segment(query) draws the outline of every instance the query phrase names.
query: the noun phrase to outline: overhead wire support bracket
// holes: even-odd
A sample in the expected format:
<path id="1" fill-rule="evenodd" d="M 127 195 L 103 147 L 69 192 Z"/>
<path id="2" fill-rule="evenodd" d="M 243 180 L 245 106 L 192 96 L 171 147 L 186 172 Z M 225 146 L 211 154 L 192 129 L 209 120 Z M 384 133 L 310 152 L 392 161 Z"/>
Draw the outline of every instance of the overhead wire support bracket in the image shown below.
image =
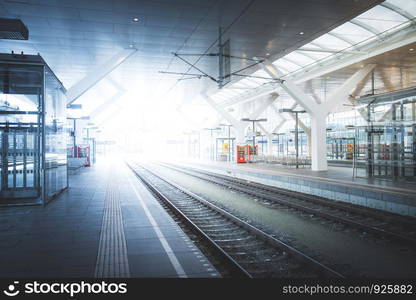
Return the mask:
<path id="1" fill-rule="evenodd" d="M 195 69 L 200 72 L 206 77 L 210 78 L 212 80 L 217 83 L 219 83 L 219 80 L 216 79 L 210 75 L 200 69 L 193 64 L 189 62 L 183 58 L 178 54 L 176 53 L 171 53 L 176 57 L 177 57 L 184 62 L 190 66 L 190 67 Z"/>
<path id="2" fill-rule="evenodd" d="M 205 53 L 201 54 L 185 53 L 176 53 L 176 57 L 177 56 L 211 56 L 213 57 L 221 55 L 218 53 Z M 175 56 L 175 53 L 173 53 L 174 54 Z"/>
<path id="3" fill-rule="evenodd" d="M 181 81 L 191 79 L 201 79 L 202 76 L 198 76 L 200 75 L 191 77 L 183 78 L 178 79 L 178 81 Z"/>
<path id="4" fill-rule="evenodd" d="M 203 54 L 185 53 L 176 53 L 176 56 L 207 56 L 214 57 L 222 55 L 219 53 L 209 53 Z M 230 55 L 222 54 L 223 57 L 225 57 L 237 59 L 252 61 L 260 63 L 260 62 L 265 61 L 263 60 L 265 59 L 261 60 L 254 58 L 242 57 Z"/>
<path id="5" fill-rule="evenodd" d="M 206 75 L 202 74 L 195 74 L 191 73 L 177 72 L 161 71 L 159 71 L 159 73 L 164 74 L 178 75 L 187 76 L 193 76 L 193 78 L 197 78 L 200 79 L 202 77 L 207 77 Z"/>
<path id="6" fill-rule="evenodd" d="M 285 81 L 285 80 L 278 78 L 274 78 L 258 76 L 249 75 L 239 74 L 231 74 L 233 75 L 243 77 L 253 78 L 258 79 L 263 79 L 270 80 L 270 82 L 277 82 L 284 83 Z"/>
<path id="7" fill-rule="evenodd" d="M 192 79 L 199 79 L 202 77 L 206 77 L 217 83 L 220 89 L 231 81 L 231 76 L 234 75 L 238 76 L 249 77 L 249 75 L 238 74 L 252 67 L 265 61 L 265 58 L 253 57 L 245 57 L 235 56 L 230 54 L 230 42 L 229 38 L 225 43 L 222 43 L 222 37 L 223 33 L 221 27 L 219 29 L 219 36 L 218 40 L 219 53 L 182 53 L 172 52 L 173 55 L 178 58 L 189 66 L 191 67 L 188 70 L 195 69 L 202 74 L 193 74 L 186 72 L 181 73 L 175 72 L 159 71 L 159 73 L 180 75 L 183 77 L 179 81 L 183 80 Z M 196 56 L 200 58 L 205 56 L 206 57 L 219 57 L 219 74 L 218 78 L 213 77 L 196 66 L 199 60 L 199 58 L 196 62 L 192 63 L 185 59 L 184 56 Z M 237 59 L 255 62 L 241 69 L 231 73 L 231 66 L 230 59 Z M 192 76 L 190 77 L 184 78 L 184 76 Z M 260 79 L 266 79 L 265 77 Z"/>
<path id="8" fill-rule="evenodd" d="M 265 60 L 263 59 L 259 59 L 261 60 L 254 58 L 242 57 L 230 55 L 222 55 L 225 57 L 233 58 L 238 59 L 252 61 L 259 63 L 263 61 Z"/>
<path id="9" fill-rule="evenodd" d="M 254 63 L 249 65 L 241 69 L 231 73 L 230 74 L 225 76 L 226 77 L 228 77 L 232 75 L 236 75 L 245 76 L 244 74 L 237 74 L 252 67 L 265 61 L 264 59 L 260 60 L 256 59 L 253 59 L 251 60 L 256 62 Z"/>

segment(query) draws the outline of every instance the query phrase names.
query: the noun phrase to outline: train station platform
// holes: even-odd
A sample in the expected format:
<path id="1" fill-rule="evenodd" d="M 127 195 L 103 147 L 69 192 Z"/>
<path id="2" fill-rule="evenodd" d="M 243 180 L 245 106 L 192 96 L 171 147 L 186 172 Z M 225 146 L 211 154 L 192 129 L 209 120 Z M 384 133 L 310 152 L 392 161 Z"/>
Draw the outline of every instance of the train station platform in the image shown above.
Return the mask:
<path id="1" fill-rule="evenodd" d="M 207 259 L 156 200 L 126 166 L 124 162 L 119 160 L 112 160 L 81 170 L 78 174 L 70 176 L 70 188 L 44 207 L 38 206 L 4 207 L 0 208 L 0 223 L 3 224 L 0 233 L 0 277 L 84 278 L 118 278 L 137 277 L 152 278 L 220 277 L 220 275 Z"/>
<path id="2" fill-rule="evenodd" d="M 383 180 L 379 179 L 357 178 L 353 178 L 351 168 L 329 166 L 327 171 L 321 171 L 317 172 L 306 168 L 287 168 L 275 164 L 257 163 L 235 164 L 237 163 L 204 161 L 193 160 L 191 161 L 180 161 L 184 166 L 188 165 L 195 168 L 200 168 L 205 170 L 269 185 L 310 194 L 327 198 L 382 210 L 403 215 L 416 217 L 416 184 L 414 183 Z"/>

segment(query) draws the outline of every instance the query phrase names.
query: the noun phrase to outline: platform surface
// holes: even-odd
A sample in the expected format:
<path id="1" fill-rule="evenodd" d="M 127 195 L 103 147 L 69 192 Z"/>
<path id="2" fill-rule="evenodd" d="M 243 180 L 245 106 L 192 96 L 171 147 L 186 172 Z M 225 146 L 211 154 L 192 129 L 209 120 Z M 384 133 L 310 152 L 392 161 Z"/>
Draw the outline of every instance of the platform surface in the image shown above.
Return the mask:
<path id="1" fill-rule="evenodd" d="M 172 277 L 221 277 L 206 258 L 121 160 L 106 160 L 93 167 L 83 169 L 78 174 L 70 176 L 70 188 L 45 207 L 33 206 L 0 208 L 0 222 L 2 226 L 0 233 L 0 277 L 35 277 L 51 278 L 74 277 L 102 277 L 106 278 L 123 277 L 155 277 L 159 278 Z"/>
<path id="2" fill-rule="evenodd" d="M 355 205 L 364 206 L 406 216 L 416 217 L 416 188 L 415 183 L 363 178 L 352 178 L 352 168 L 338 167 L 329 167 L 328 171 L 315 172 L 308 168 L 289 168 L 274 164 L 256 163 L 239 164 L 226 162 L 213 162 L 193 160 L 184 160 L 177 163 L 186 166 L 194 167 L 213 172 L 273 186 L 280 188 L 304 193 L 338 201 L 346 202 Z"/>
<path id="3" fill-rule="evenodd" d="M 331 183 L 344 184 L 358 186 L 365 188 L 371 189 L 375 188 L 412 194 L 416 194 L 416 182 L 394 181 L 384 179 L 357 177 L 353 178 L 352 168 L 336 166 L 328 166 L 328 171 L 313 171 L 309 168 L 300 166 L 297 170 L 295 167 L 287 167 L 276 164 L 260 163 L 240 163 L 242 164 L 216 161 L 215 162 L 209 161 L 187 160 L 183 163 L 186 163 L 209 167 L 221 168 L 231 170 L 243 170 L 251 172 L 268 174 L 285 175 L 292 177 L 304 178 Z"/>

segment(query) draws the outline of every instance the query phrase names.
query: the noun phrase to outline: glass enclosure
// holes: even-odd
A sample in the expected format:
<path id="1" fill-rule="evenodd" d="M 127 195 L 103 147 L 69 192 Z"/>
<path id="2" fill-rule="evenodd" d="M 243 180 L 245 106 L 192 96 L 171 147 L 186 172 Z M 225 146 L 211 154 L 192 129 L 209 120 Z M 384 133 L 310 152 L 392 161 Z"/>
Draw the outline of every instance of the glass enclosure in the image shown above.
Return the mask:
<path id="1" fill-rule="evenodd" d="M 0 204 L 21 204 L 46 203 L 67 186 L 66 147 L 66 104 L 63 86 L 40 56 L 5 54 L 0 54 L 0 152 L 1 160 L 0 171 L 1 175 L 0 186 Z"/>
<path id="2" fill-rule="evenodd" d="M 395 179 L 399 178 L 410 181 L 414 181 L 416 177 L 416 123 L 390 123 L 382 125 L 372 125 L 364 127 L 360 127 L 356 129 L 357 143 L 357 147 L 355 155 L 357 163 L 355 167 L 355 172 L 357 176 L 362 176 L 378 178 Z M 364 168 L 360 167 L 359 162 Z"/>
<path id="3" fill-rule="evenodd" d="M 45 183 L 45 202 L 49 201 L 52 197 L 68 186 L 67 169 L 67 149 L 66 110 L 66 99 L 63 87 L 61 83 L 52 72 L 46 64 L 45 66 L 45 93 L 44 126 L 45 149 L 44 153 Z"/>

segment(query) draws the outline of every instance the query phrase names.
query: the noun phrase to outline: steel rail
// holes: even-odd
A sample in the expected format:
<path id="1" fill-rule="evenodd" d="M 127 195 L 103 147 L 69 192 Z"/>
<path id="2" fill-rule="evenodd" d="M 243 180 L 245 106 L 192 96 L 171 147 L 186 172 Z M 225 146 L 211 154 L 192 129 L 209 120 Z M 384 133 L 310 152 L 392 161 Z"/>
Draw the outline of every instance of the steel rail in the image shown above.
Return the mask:
<path id="1" fill-rule="evenodd" d="M 252 189 L 253 187 L 258 189 L 258 183 L 254 184 L 251 182 L 238 183 L 233 177 L 229 179 L 224 176 L 220 175 L 219 176 L 198 170 L 189 172 L 179 168 L 164 164 L 161 164 L 166 167 L 201 179 L 224 187 L 256 197 L 258 197 L 301 211 L 316 215 L 329 220 L 334 221 L 365 230 L 381 236 L 387 236 L 416 246 L 416 240 L 410 237 L 375 226 L 369 225 L 356 221 L 322 211 L 318 209 L 308 207 L 285 200 L 276 198 L 266 194 L 261 194 Z M 195 172 L 203 174 L 203 175 L 221 179 L 228 182 L 227 183 L 202 177 L 190 172 Z M 294 197 L 287 193 L 283 195 L 304 200 L 297 195 Z M 230 186 L 230 182 L 236 185 L 245 185 L 248 187 Z M 273 193 L 275 192 L 270 190 L 268 191 Z M 251 186 L 251 189 L 247 188 Z"/>
<path id="2" fill-rule="evenodd" d="M 157 190 L 157 188 L 148 181 L 141 176 L 128 162 L 127 165 L 132 171 L 141 181 L 157 198 L 168 206 L 176 216 L 180 218 L 183 222 L 187 224 L 191 230 L 203 240 L 211 246 L 216 255 L 222 262 L 226 264 L 231 274 L 238 278 L 252 278 L 252 276 L 243 268 L 230 256 L 214 241 L 206 234 L 191 220 L 184 214 L 166 197 L 162 193 Z"/>
<path id="3" fill-rule="evenodd" d="M 369 210 L 365 208 L 355 207 L 340 201 L 321 198 L 317 196 L 307 194 L 288 190 L 259 183 L 236 178 L 232 178 L 229 176 L 218 174 L 211 172 L 190 167 L 185 167 L 181 166 L 181 168 L 190 170 L 202 174 L 226 180 L 232 180 L 241 184 L 249 184 L 257 188 L 274 193 L 292 197 L 314 204 L 318 204 L 344 211 L 349 213 L 352 212 L 367 217 L 372 217 L 384 221 L 387 219 L 392 222 L 399 222 L 404 226 L 409 225 L 414 226 L 415 220 L 410 217 L 402 216 L 399 218 L 391 213 L 382 211 L 378 212 Z M 161 165 L 173 165 L 175 164 L 159 163 Z"/>
<path id="4" fill-rule="evenodd" d="M 161 176 L 155 172 L 141 166 L 141 167 L 154 176 L 165 182 L 189 197 L 194 199 L 211 209 L 215 211 L 227 219 L 238 225 L 240 227 L 250 232 L 260 239 L 272 246 L 290 253 L 295 259 L 308 265 L 312 268 L 320 273 L 333 277 L 340 278 L 344 278 L 344 276 L 338 272 L 328 267 L 297 249 L 270 235 L 248 223 L 235 216 L 221 208 L 197 195 L 183 187 Z M 173 206 L 175 205 L 170 202 Z M 219 245 L 218 247 L 222 249 Z"/>

